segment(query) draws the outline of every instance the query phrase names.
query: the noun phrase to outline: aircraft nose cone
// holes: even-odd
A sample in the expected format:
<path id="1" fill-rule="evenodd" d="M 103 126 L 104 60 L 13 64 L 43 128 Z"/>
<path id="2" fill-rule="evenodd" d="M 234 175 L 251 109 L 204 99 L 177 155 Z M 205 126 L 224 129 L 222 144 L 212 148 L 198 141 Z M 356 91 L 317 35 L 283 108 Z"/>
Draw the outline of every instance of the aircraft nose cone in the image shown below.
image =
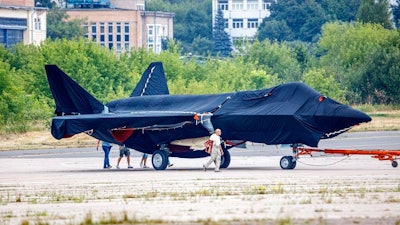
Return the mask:
<path id="1" fill-rule="evenodd" d="M 323 132 L 328 136 L 330 135 L 334 136 L 346 131 L 352 127 L 359 124 L 364 123 L 371 121 L 371 118 L 365 113 L 358 110 L 354 109 L 349 106 L 336 103 L 338 104 L 332 104 L 331 107 L 325 107 L 316 114 L 315 120 L 319 127 L 324 127 Z"/>

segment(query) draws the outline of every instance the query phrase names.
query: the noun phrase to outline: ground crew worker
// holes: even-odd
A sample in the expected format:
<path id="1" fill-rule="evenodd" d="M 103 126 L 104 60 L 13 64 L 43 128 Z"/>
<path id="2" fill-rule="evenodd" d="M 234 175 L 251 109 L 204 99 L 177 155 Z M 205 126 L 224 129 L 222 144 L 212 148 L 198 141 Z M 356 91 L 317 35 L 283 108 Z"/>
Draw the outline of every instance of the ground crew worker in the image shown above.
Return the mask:
<path id="1" fill-rule="evenodd" d="M 116 168 L 119 169 L 120 169 L 119 164 L 124 155 L 126 156 L 128 165 L 128 169 L 133 168 L 130 164 L 130 151 L 125 145 L 121 146 L 120 144 L 120 152 L 119 157 L 117 161 L 117 165 Z"/>
<path id="2" fill-rule="evenodd" d="M 223 151 L 221 147 L 221 141 L 220 137 L 221 133 L 222 133 L 220 129 L 216 129 L 214 133 L 210 136 L 210 140 L 214 141 L 213 142 L 211 153 L 211 157 L 209 161 L 205 164 L 203 166 L 203 170 L 206 171 L 208 167 L 213 161 L 215 164 L 215 172 L 220 172 L 220 170 L 221 156 L 223 155 Z"/>

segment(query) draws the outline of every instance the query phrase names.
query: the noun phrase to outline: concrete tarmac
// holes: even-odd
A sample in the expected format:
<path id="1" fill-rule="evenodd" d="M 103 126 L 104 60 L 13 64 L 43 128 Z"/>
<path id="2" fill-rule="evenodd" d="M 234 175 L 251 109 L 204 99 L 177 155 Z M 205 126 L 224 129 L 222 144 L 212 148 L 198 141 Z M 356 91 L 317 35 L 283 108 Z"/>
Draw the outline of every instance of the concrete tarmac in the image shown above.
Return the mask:
<path id="1" fill-rule="evenodd" d="M 121 159 L 121 169 L 114 169 L 118 154 L 117 147 L 113 147 L 110 158 L 113 169 L 102 169 L 103 152 L 94 148 L 78 149 L 60 149 L 9 151 L 0 151 L 0 224 L 62 224 L 400 224 L 400 167 L 394 169 L 388 161 L 380 161 L 369 156 L 332 156 L 316 155 L 312 157 L 302 157 L 294 170 L 282 170 L 279 165 L 280 156 L 291 154 L 291 150 L 283 146 L 270 146 L 248 143 L 248 149 L 231 149 L 232 162 L 228 168 L 217 174 L 211 168 L 205 173 L 201 167 L 209 158 L 193 159 L 170 158 L 174 166 L 164 171 L 156 171 L 151 168 L 144 169 L 139 167 L 140 153 L 132 151 L 132 161 L 133 169 L 127 169 L 126 159 Z M 321 141 L 319 148 L 383 149 L 400 150 L 400 132 L 367 132 L 347 133 L 331 139 Z M 151 154 L 147 163 L 151 166 Z"/>

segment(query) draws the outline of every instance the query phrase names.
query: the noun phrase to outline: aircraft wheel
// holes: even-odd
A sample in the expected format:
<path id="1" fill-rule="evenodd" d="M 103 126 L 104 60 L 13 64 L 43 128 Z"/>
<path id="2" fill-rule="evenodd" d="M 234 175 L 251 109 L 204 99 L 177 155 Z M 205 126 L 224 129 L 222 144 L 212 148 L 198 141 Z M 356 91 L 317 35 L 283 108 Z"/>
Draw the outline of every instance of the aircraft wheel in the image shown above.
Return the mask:
<path id="1" fill-rule="evenodd" d="M 168 164 L 168 156 L 166 152 L 162 150 L 157 150 L 153 153 L 152 158 L 152 164 L 155 170 L 165 170 Z"/>
<path id="2" fill-rule="evenodd" d="M 396 161 L 392 161 L 392 167 L 396 168 L 398 166 L 398 162 Z"/>
<path id="3" fill-rule="evenodd" d="M 296 161 L 293 161 L 293 156 L 285 156 L 281 158 L 280 163 L 280 167 L 283 169 L 294 169 L 296 166 Z"/>
<path id="4" fill-rule="evenodd" d="M 228 168 L 229 164 L 230 164 L 231 158 L 229 151 L 225 150 L 224 151 L 224 155 L 221 156 L 221 163 L 220 168 Z"/>

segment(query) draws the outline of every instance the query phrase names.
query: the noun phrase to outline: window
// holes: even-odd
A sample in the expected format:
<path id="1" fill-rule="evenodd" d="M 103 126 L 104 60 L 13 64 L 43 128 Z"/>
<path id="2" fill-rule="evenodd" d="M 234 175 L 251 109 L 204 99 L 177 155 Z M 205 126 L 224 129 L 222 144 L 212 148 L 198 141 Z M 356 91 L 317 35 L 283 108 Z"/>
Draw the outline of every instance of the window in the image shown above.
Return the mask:
<path id="1" fill-rule="evenodd" d="M 271 0 L 264 0 L 263 5 L 263 10 L 268 10 L 270 7 L 272 3 Z"/>
<path id="2" fill-rule="evenodd" d="M 228 1 L 226 0 L 219 0 L 218 3 L 218 8 L 222 10 L 228 10 Z"/>
<path id="3" fill-rule="evenodd" d="M 108 47 L 111 51 L 113 47 L 113 43 L 111 42 L 108 43 Z"/>
<path id="4" fill-rule="evenodd" d="M 27 21 L 26 19 L 12 18 L 0 17 L 0 24 L 2 25 L 6 25 L 11 26 L 18 27 L 22 29 L 26 29 L 27 27 Z"/>
<path id="5" fill-rule="evenodd" d="M 100 42 L 104 42 L 105 40 L 105 36 L 106 35 L 102 34 L 100 36 Z"/>
<path id="6" fill-rule="evenodd" d="M 117 43 L 116 53 L 119 53 L 117 54 L 121 53 L 121 44 L 119 43 Z"/>
<path id="7" fill-rule="evenodd" d="M 153 43 L 154 41 L 154 37 L 153 36 L 149 36 L 148 41 L 149 43 Z"/>
<path id="8" fill-rule="evenodd" d="M 7 30 L 7 43 L 10 47 L 15 45 L 23 41 L 23 31 L 21 30 L 17 30 L 9 29 L 11 30 Z"/>
<path id="9" fill-rule="evenodd" d="M 5 29 L 0 29 L 0 44 L 3 44 L 6 48 L 10 48 L 19 43 L 23 41 L 23 30 Z"/>
<path id="10" fill-rule="evenodd" d="M 6 35 L 6 30 L 4 29 L 0 29 L 0 45 L 3 44 L 7 43 L 6 42 L 6 37 L 5 39 Z"/>
<path id="11" fill-rule="evenodd" d="M 41 30 L 41 19 L 39 18 L 35 18 L 34 21 L 35 30 Z"/>
<path id="12" fill-rule="evenodd" d="M 119 42 L 121 41 L 121 36 L 122 35 L 118 34 L 116 36 L 116 41 Z"/>
<path id="13" fill-rule="evenodd" d="M 92 34 L 96 34 L 97 33 L 96 28 L 96 23 L 91 23 L 91 28 Z"/>
<path id="14" fill-rule="evenodd" d="M 85 38 L 89 38 L 89 34 L 88 30 L 89 32 L 88 27 L 88 23 L 84 23 L 83 26 L 84 32 L 85 30 L 85 36 L 84 34 Z"/>
<path id="15" fill-rule="evenodd" d="M 124 47 L 126 52 L 129 52 L 130 51 L 130 47 L 129 43 L 125 43 L 125 46 Z"/>
<path id="16" fill-rule="evenodd" d="M 229 26 L 228 19 L 224 19 L 224 28 L 228 28 Z"/>
<path id="17" fill-rule="evenodd" d="M 258 10 L 258 1 L 252 1 L 248 0 L 247 5 L 247 10 Z"/>
<path id="18" fill-rule="evenodd" d="M 243 28 L 243 19 L 233 19 L 233 24 L 232 24 L 234 29 L 241 28 Z"/>
<path id="19" fill-rule="evenodd" d="M 108 33 L 113 33 L 113 23 L 109 22 L 111 23 L 108 23 Z"/>
<path id="20" fill-rule="evenodd" d="M 0 25 L 2 25 L 2 29 L 0 29 L 0 45 L 4 45 L 6 48 L 10 48 L 14 46 L 14 45 L 18 43 L 23 42 L 23 33 L 27 28 L 27 20 L 25 19 L 10 18 L 0 17 Z M 13 27 L 13 29 L 8 29 L 5 27 Z"/>
<path id="21" fill-rule="evenodd" d="M 108 35 L 108 40 L 109 42 L 113 42 L 113 35 L 111 34 Z"/>
<path id="22" fill-rule="evenodd" d="M 116 24 L 116 33 L 121 33 L 121 24 L 122 23 L 118 22 Z"/>
<path id="23" fill-rule="evenodd" d="M 100 34 L 104 34 L 105 32 L 105 23 L 101 22 L 103 23 L 100 23 Z"/>
<path id="24" fill-rule="evenodd" d="M 248 23 L 247 28 L 257 28 L 258 26 L 258 19 L 248 19 Z"/>
<path id="25" fill-rule="evenodd" d="M 124 30 L 125 34 L 129 34 L 129 23 L 125 22 L 127 23 L 124 23 Z"/>
<path id="26" fill-rule="evenodd" d="M 239 1 L 235 0 L 236 1 L 232 1 L 232 10 L 243 10 L 243 1 Z"/>
<path id="27" fill-rule="evenodd" d="M 124 35 L 124 40 L 125 42 L 129 42 L 129 35 L 125 34 L 127 35 Z"/>
<path id="28" fill-rule="evenodd" d="M 149 49 L 155 53 L 159 53 L 162 51 L 161 46 L 162 39 L 164 34 L 165 31 L 166 33 L 166 28 L 164 27 L 160 24 L 150 24 L 148 25 L 147 36 L 148 51 Z"/>
<path id="29" fill-rule="evenodd" d="M 136 7 L 137 5 L 137 10 L 142 11 L 146 10 L 145 9 L 145 5 L 143 4 L 137 4 Z"/>

